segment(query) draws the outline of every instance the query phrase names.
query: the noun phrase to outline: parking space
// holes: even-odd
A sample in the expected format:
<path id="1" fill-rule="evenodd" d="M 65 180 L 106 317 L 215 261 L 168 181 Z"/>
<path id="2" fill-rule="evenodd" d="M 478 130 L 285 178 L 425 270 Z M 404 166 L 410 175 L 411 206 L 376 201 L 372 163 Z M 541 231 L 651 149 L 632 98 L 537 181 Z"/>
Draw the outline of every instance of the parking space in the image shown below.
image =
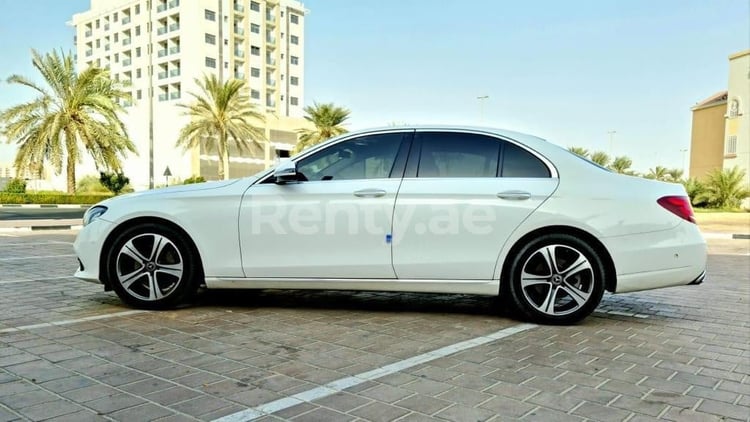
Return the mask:
<path id="1" fill-rule="evenodd" d="M 309 420 L 545 420 L 750 420 L 750 262 L 747 241 L 712 241 L 707 281 L 702 285 L 617 296 L 607 295 L 597 312 L 581 324 L 568 327 L 532 326 L 498 310 L 499 302 L 493 298 L 450 295 L 333 292 L 210 292 L 200 295 L 194 306 L 168 312 L 144 312 L 130 309 L 99 286 L 70 278 L 76 267 L 71 231 L 0 236 L 0 420 Z"/>

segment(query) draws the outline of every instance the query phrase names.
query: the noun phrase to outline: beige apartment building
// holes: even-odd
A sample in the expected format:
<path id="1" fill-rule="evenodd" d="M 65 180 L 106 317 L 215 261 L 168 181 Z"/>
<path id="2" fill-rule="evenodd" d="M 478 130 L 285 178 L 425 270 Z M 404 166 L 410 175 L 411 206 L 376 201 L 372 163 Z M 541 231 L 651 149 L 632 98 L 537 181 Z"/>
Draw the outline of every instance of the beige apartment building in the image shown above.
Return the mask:
<path id="1" fill-rule="evenodd" d="M 122 117 L 139 155 L 130 155 L 124 164 L 124 170 L 136 190 L 166 184 L 165 170 L 169 167 L 172 177 L 169 182 L 197 175 L 210 179 L 217 178 L 218 155 L 200 148 L 185 151 L 175 146 L 179 131 L 190 121 L 178 104 L 192 102 L 191 94 L 200 92 L 194 80 L 213 73 L 223 80 L 234 78 L 245 80 L 251 100 L 265 116 L 265 122 L 255 122 L 265 129 L 267 144 L 248 152 L 231 151 L 229 175 L 233 178 L 250 175 L 271 165 L 282 151 L 291 149 L 297 141 L 297 130 L 307 124 L 303 118 L 305 9 L 302 3 L 292 0 L 91 0 L 90 10 L 73 15 L 78 68 L 94 65 L 110 69 L 113 78 L 125 83 L 132 94 L 132 101 L 125 103 L 126 115 Z M 93 163 L 88 163 L 89 170 L 93 172 Z M 87 174 L 85 170 L 79 170 L 79 175 Z"/>
<path id="2" fill-rule="evenodd" d="M 723 91 L 700 102 L 692 108 L 693 117 L 692 124 L 690 170 L 690 177 L 702 178 L 711 171 L 718 168 L 730 169 L 736 166 L 745 170 L 745 183 L 750 185 L 750 114 L 748 110 L 750 103 L 750 49 L 729 56 L 729 73 L 727 91 Z"/>

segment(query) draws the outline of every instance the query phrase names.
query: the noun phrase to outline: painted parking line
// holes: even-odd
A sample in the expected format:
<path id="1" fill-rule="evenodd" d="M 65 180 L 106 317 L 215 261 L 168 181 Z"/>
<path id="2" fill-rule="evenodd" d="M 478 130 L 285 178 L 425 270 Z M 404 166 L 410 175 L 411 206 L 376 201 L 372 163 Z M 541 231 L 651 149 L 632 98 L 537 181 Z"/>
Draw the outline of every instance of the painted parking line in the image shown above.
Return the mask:
<path id="1" fill-rule="evenodd" d="M 292 396 L 270 402 L 213 420 L 213 422 L 238 422 L 251 421 L 306 402 L 311 402 L 315 400 L 336 394 L 348 388 L 392 374 L 415 366 L 424 363 L 479 346 L 534 328 L 535 324 L 521 324 L 500 330 L 491 334 L 474 338 L 438 349 L 352 376 L 333 381 L 320 387 L 298 393 Z"/>
<path id="2" fill-rule="evenodd" d="M 56 321 L 45 323 L 43 323 L 0 329 L 0 333 L 6 333 L 30 330 L 41 328 L 60 326 L 92 321 L 112 318 L 136 314 L 150 312 L 145 310 L 131 310 L 127 311 L 91 316 L 75 319 Z"/>
<path id="3" fill-rule="evenodd" d="M 38 242 L 24 242 L 8 243 L 4 243 L 0 244 L 3 248 L 7 247 L 38 246 L 61 245 L 73 245 L 73 242 L 56 241 L 52 241 Z M 19 237 L 14 235 L 4 235 L 0 234 L 0 236 L 4 236 Z"/>
<path id="4" fill-rule="evenodd" d="M 75 278 L 71 275 L 67 276 L 55 277 L 44 278 L 28 279 L 6 280 L 0 280 L 0 285 L 7 284 L 11 284 L 27 282 L 36 282 L 58 280 Z"/>
<path id="5" fill-rule="evenodd" d="M 74 257 L 77 255 L 73 254 L 65 254 L 61 255 L 57 255 L 37 256 L 13 257 L 11 258 L 0 258 L 0 262 L 5 261 L 17 261 L 21 260 L 44 259 L 57 258 L 70 257 Z"/>

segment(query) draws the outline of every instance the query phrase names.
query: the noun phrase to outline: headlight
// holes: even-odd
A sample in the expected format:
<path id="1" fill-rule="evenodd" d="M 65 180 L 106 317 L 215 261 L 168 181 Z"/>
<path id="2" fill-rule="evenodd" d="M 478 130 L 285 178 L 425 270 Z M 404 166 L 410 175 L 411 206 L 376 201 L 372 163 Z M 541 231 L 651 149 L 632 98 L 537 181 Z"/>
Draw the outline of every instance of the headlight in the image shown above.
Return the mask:
<path id="1" fill-rule="evenodd" d="M 102 215 L 109 209 L 104 206 L 94 206 L 86 211 L 83 217 L 83 227 L 89 224 Z"/>

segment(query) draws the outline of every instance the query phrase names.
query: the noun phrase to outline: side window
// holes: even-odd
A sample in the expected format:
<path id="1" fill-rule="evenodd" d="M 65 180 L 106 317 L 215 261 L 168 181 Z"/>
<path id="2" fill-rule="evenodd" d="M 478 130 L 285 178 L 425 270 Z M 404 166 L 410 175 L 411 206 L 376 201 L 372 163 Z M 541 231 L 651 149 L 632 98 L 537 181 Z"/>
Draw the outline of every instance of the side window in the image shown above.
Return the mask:
<path id="1" fill-rule="evenodd" d="M 385 178 L 389 177 L 402 141 L 405 135 L 404 133 L 385 134 L 364 136 L 333 145 L 298 162 L 297 168 L 301 180 L 314 181 L 363 179 Z"/>
<path id="2" fill-rule="evenodd" d="M 422 144 L 419 165 L 416 177 L 496 177 L 501 141 L 496 139 L 481 135 L 445 132 L 446 133 L 417 133 L 417 137 L 422 140 Z"/>
<path id="3" fill-rule="evenodd" d="M 525 150 L 509 142 L 505 142 L 504 146 L 501 173 L 501 177 L 547 178 L 551 176 L 548 167 L 540 160 L 532 154 Z"/>

